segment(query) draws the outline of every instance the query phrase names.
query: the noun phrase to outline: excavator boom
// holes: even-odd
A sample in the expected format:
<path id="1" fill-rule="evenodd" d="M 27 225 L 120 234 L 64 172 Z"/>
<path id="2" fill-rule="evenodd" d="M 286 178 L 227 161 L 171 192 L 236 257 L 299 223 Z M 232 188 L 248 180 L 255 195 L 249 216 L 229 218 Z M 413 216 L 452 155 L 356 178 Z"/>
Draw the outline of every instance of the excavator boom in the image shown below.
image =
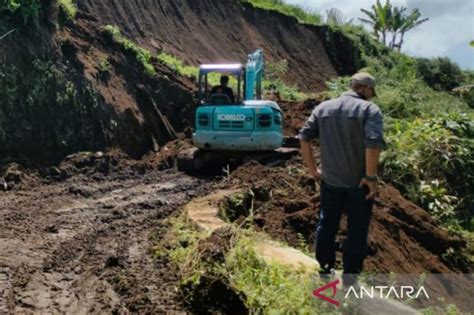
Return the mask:
<path id="1" fill-rule="evenodd" d="M 248 55 L 248 59 L 246 67 L 245 84 L 245 100 L 262 100 L 262 83 L 264 68 L 264 56 L 262 50 L 258 50 L 253 53 Z"/>

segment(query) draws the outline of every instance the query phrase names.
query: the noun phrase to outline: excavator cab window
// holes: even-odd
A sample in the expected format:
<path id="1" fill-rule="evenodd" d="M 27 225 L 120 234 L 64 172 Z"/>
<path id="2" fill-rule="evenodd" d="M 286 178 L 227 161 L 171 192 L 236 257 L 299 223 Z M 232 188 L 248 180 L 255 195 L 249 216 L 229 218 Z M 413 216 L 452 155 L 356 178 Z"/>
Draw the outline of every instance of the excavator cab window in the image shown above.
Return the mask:
<path id="1" fill-rule="evenodd" d="M 216 64 L 214 65 L 202 65 L 199 72 L 198 85 L 199 88 L 198 93 L 199 105 L 231 105 L 242 104 L 243 92 L 243 77 L 245 74 L 245 70 L 241 64 Z M 223 76 L 227 76 L 231 78 L 231 84 L 228 86 L 233 89 L 234 100 L 230 97 L 229 93 L 222 93 L 222 91 L 214 89 L 214 93 L 211 92 L 215 82 L 210 83 L 211 79 L 219 78 Z"/>

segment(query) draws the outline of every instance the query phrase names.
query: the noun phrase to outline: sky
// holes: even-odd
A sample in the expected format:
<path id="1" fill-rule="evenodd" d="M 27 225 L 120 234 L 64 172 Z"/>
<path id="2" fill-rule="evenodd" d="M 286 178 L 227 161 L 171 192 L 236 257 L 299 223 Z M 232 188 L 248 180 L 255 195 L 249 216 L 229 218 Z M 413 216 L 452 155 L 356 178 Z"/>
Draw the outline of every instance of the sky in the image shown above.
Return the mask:
<path id="1" fill-rule="evenodd" d="M 420 57 L 448 57 L 455 62 L 462 68 L 474 70 L 474 48 L 469 46 L 469 42 L 474 39 L 474 0 L 391 0 L 392 4 L 399 7 L 404 6 L 408 8 L 407 13 L 415 8 L 419 9 L 423 17 L 429 17 L 428 21 L 406 33 L 402 51 L 410 55 Z M 376 0 L 284 0 L 285 2 L 298 5 L 320 13 L 324 16 L 329 8 L 338 8 L 347 19 L 352 19 L 357 24 L 361 23 L 357 18 L 366 16 L 360 10 L 360 8 L 370 9 Z"/>

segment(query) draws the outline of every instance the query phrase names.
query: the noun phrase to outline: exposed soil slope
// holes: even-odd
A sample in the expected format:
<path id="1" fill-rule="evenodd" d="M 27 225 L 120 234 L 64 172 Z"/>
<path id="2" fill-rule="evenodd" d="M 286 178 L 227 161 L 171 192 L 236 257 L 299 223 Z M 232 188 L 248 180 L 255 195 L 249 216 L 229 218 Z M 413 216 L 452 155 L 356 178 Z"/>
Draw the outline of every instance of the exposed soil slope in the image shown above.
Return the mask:
<path id="1" fill-rule="evenodd" d="M 102 150 L 108 147 L 118 146 L 135 159 L 175 138 L 175 132 L 181 132 L 187 125 L 192 125 L 194 83 L 179 76 L 152 57 L 156 75 L 152 77 L 147 76 L 133 54 L 107 38 L 102 30 L 105 24 L 116 24 L 126 37 L 149 49 L 154 56 L 163 51 L 171 53 L 192 64 L 204 62 L 244 61 L 247 54 L 257 48 L 263 48 L 270 63 L 285 59 L 289 60 L 288 82 L 298 84 L 303 90 L 315 92 L 324 89 L 324 81 L 339 74 L 355 72 L 359 61 L 359 51 L 348 38 L 327 28 L 299 24 L 296 19 L 277 13 L 254 8 L 237 0 L 124 1 L 120 0 L 92 1 L 82 0 L 77 2 L 79 10 L 73 23 L 58 20 L 58 9 L 54 1 L 47 0 L 42 7 L 40 19 L 31 30 L 25 29 L 14 33 L 0 42 L 0 59 L 6 66 L 14 65 L 12 78 L 8 78 L 2 85 L 17 85 L 1 94 L 12 109 L 0 108 L 0 145 L 4 148 L 0 153 L 0 161 L 58 161 L 68 154 L 82 150 Z M 34 60 L 42 60 L 41 66 L 35 66 Z M 53 72 L 53 78 L 42 81 Z M 21 90 L 33 92 L 29 94 L 20 93 Z"/>
<path id="2" fill-rule="evenodd" d="M 306 91 L 319 91 L 325 88 L 324 82 L 330 78 L 355 71 L 359 58 L 359 53 L 352 43 L 341 34 L 332 32 L 326 27 L 318 27 L 300 24 L 293 18 L 274 12 L 258 9 L 249 4 L 241 4 L 239 0 L 180 0 L 172 1 L 166 0 L 148 1 L 107 0 L 102 1 L 78 0 L 78 8 L 93 16 L 102 24 L 115 24 L 129 37 L 153 51 L 164 51 L 172 54 L 187 62 L 195 65 L 206 62 L 245 61 L 247 54 L 258 48 L 263 48 L 269 63 L 286 59 L 289 63 L 288 80 Z"/>
<path id="3" fill-rule="evenodd" d="M 146 75 L 136 57 L 106 35 L 101 24 L 85 18 L 79 14 L 73 25 L 54 28 L 44 21 L 41 29 L 36 32 L 45 39 L 40 43 L 30 33 L 19 33 L 1 42 L 0 48 L 9 47 L 1 53 L 1 57 L 16 73 L 15 82 L 1 82 L 12 86 L 13 91 L 17 91 L 10 108 L 0 108 L 0 165 L 3 159 L 29 162 L 58 161 L 68 154 L 82 150 L 103 150 L 108 147 L 119 147 L 135 159 L 152 150 L 157 150 L 189 125 L 193 115 L 193 83 L 178 75 L 155 59 L 151 59 L 157 75 L 152 77 Z M 23 96 L 22 90 L 45 90 L 44 94 L 36 92 L 34 102 Z M 50 57 L 37 66 L 36 60 L 44 60 L 45 56 Z M 36 84 L 35 80 L 46 82 Z M 13 97 L 7 94 L 1 97 Z"/>

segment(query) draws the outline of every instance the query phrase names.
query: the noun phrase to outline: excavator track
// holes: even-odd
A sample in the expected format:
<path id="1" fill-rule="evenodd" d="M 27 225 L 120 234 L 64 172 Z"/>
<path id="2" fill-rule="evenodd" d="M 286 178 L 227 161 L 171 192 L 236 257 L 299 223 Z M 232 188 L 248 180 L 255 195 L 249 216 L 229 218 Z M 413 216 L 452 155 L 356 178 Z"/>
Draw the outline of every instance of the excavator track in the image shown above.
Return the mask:
<path id="1" fill-rule="evenodd" d="M 300 149 L 296 148 L 283 147 L 272 151 L 252 152 L 230 151 L 215 151 L 193 148 L 180 153 L 177 159 L 177 166 L 178 170 L 189 174 L 194 174 L 198 173 L 203 174 L 218 174 L 222 172 L 224 168 L 228 168 L 233 169 L 250 161 L 256 161 L 265 165 L 277 165 L 282 163 L 298 153 Z"/>

